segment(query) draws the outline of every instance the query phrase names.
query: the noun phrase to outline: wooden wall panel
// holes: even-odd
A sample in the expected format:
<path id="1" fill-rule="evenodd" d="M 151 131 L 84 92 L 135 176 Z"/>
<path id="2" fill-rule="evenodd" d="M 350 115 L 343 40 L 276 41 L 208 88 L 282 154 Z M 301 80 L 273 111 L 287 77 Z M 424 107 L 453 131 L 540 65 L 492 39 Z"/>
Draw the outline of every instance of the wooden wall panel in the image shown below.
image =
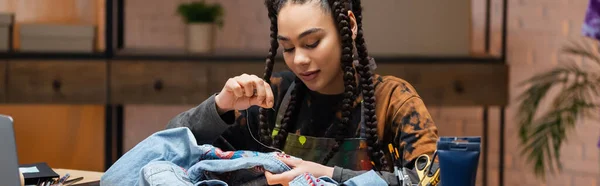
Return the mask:
<path id="1" fill-rule="evenodd" d="M 449 1 L 427 0 L 410 1 L 410 0 L 401 1 L 397 0 L 379 0 L 373 1 L 368 0 L 361 3 L 364 8 L 363 15 L 363 28 L 369 52 L 373 56 L 381 55 L 438 56 L 468 56 L 471 51 L 471 0 L 455 0 Z"/>
<path id="2" fill-rule="evenodd" d="M 7 90 L 6 85 L 6 77 L 7 79 L 6 72 L 6 66 L 7 62 L 5 61 L 0 60 L 0 103 L 4 103 L 6 100 L 6 94 Z"/>
<path id="3" fill-rule="evenodd" d="M 168 48 L 183 49 L 185 46 L 185 31 L 186 27 L 180 16 L 176 12 L 177 7 L 180 3 L 191 2 L 187 0 L 127 0 L 125 6 L 125 12 L 124 20 L 126 25 L 124 31 L 126 48 Z M 255 49 L 261 51 L 268 51 L 269 45 L 269 20 L 267 16 L 267 12 L 262 2 L 243 0 L 206 0 L 207 3 L 219 2 L 225 9 L 224 22 L 222 29 L 217 29 L 215 47 L 219 49 Z"/>
<path id="4" fill-rule="evenodd" d="M 106 25 L 106 12 L 105 14 L 106 9 L 105 4 L 106 4 L 106 0 L 95 0 L 96 4 L 95 9 L 96 15 L 95 20 L 96 18 L 97 32 L 96 42 L 97 44 L 97 50 L 101 52 L 105 51 L 106 47 L 105 39 L 106 37 L 105 32 L 106 28 L 105 23 Z"/>
<path id="5" fill-rule="evenodd" d="M 369 46 L 369 52 L 374 55 L 469 55 L 471 43 L 471 0 L 440 1 L 436 0 L 405 1 L 395 0 L 372 0 L 362 2 L 363 7 L 364 29 L 366 41 Z M 185 45 L 185 24 L 176 12 L 176 8 L 180 4 L 189 0 L 127 0 L 125 8 L 125 48 L 172 48 L 183 49 Z M 218 30 L 216 36 L 216 49 L 243 49 L 263 51 L 268 51 L 269 45 L 269 21 L 266 9 L 262 2 L 243 0 L 207 0 L 208 3 L 219 2 L 225 9 L 224 24 L 223 28 Z"/>
<path id="6" fill-rule="evenodd" d="M 376 73 L 383 75 L 392 75 L 404 79 L 414 86 L 419 94 L 427 105 L 446 106 L 472 106 L 495 105 L 508 105 L 508 67 L 503 64 L 401 64 L 394 64 L 386 63 L 384 64 L 379 64 Z"/>
<path id="7" fill-rule="evenodd" d="M 0 105 L 0 113 L 12 116 L 14 120 L 18 157 L 21 164 L 40 162 L 47 162 L 52 168 L 61 168 L 100 171 L 104 171 L 104 157 L 105 153 L 104 142 L 104 106 L 100 105 Z"/>
<path id="8" fill-rule="evenodd" d="M 115 61 L 111 66 L 111 80 L 110 84 L 111 98 L 111 102 L 115 103 L 134 104 L 192 104 L 199 103 L 208 97 L 206 93 L 207 80 L 206 73 L 207 69 L 205 63 L 183 62 L 171 62 L 163 61 L 159 62 L 153 61 Z"/>
<path id="9" fill-rule="evenodd" d="M 0 0 L 0 12 L 14 12 L 15 8 L 14 9 L 16 1 L 14 0 Z"/>
<path id="10" fill-rule="evenodd" d="M 102 61 L 36 61 L 14 60 L 9 62 L 9 68 L 8 73 L 9 77 L 8 86 L 8 94 L 7 98 L 9 103 L 49 103 L 98 104 L 102 104 L 106 102 L 106 64 Z"/>

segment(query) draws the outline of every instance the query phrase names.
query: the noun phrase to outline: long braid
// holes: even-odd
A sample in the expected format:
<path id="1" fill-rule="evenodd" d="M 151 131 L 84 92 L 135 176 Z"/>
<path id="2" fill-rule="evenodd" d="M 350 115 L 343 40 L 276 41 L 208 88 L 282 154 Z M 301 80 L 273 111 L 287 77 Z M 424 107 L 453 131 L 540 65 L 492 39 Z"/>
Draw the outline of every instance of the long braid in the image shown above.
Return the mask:
<path id="1" fill-rule="evenodd" d="M 267 123 L 267 110 L 261 108 L 259 117 L 260 123 L 259 123 L 261 130 L 261 139 L 265 145 L 266 144 L 276 148 L 283 148 L 288 131 L 290 126 L 293 126 L 294 120 L 294 113 L 297 103 L 301 102 L 298 98 L 298 92 L 302 90 L 303 84 L 300 80 L 296 80 L 297 85 L 295 87 L 291 92 L 290 101 L 278 132 L 276 136 L 272 138 L 269 132 L 269 127 Z M 277 27 L 277 17 L 278 9 L 283 2 L 276 0 L 266 0 L 265 4 L 268 10 L 268 14 L 271 24 L 271 32 L 270 36 L 271 40 L 271 46 L 268 57 L 266 61 L 266 66 L 263 79 L 270 84 L 270 79 L 274 64 L 274 58 L 278 48 L 277 35 L 278 30 Z M 271 144 L 271 139 L 273 140 Z"/>
<path id="2" fill-rule="evenodd" d="M 270 20 L 271 24 L 270 31 L 271 29 L 270 38 L 270 42 L 271 46 L 266 60 L 266 64 L 265 71 L 263 77 L 264 81 L 270 84 L 270 79 L 272 74 L 274 63 L 274 59 L 278 49 L 279 45 L 276 38 L 278 30 L 277 25 L 277 20 L 276 16 L 277 12 L 274 2 L 269 0 L 265 0 L 265 4 L 268 10 L 268 16 Z M 271 138 L 269 134 L 268 116 L 267 109 L 260 108 L 259 122 L 260 134 L 260 141 L 266 145 L 271 145 Z"/>
<path id="3" fill-rule="evenodd" d="M 377 119 L 375 110 L 376 106 L 376 98 L 374 94 L 374 87 L 373 74 L 369 66 L 369 57 L 365 42 L 363 35 L 362 24 L 362 8 L 360 0 L 353 0 L 353 11 L 355 15 L 358 29 L 357 30 L 357 35 L 355 41 L 359 58 L 359 63 L 356 68 L 360 76 L 360 81 L 365 108 L 365 120 L 367 128 L 367 140 L 368 150 L 370 154 L 370 158 L 377 167 L 381 167 L 385 169 L 389 169 L 387 161 L 381 159 L 384 153 L 381 153 L 381 145 L 378 140 L 377 125 Z M 379 160 L 382 160 L 380 163 Z"/>
<path id="4" fill-rule="evenodd" d="M 338 0 L 331 3 L 330 7 L 334 9 L 333 14 L 337 24 L 336 24 L 340 33 L 342 45 L 341 66 L 344 72 L 343 76 L 345 89 L 344 98 L 342 102 L 342 118 L 337 128 L 338 130 L 335 137 L 336 143 L 329 153 L 326 156 L 322 163 L 323 164 L 327 164 L 330 159 L 337 153 L 347 134 L 346 130 L 349 125 L 352 106 L 354 102 L 355 98 L 354 94 L 356 85 L 355 80 L 355 72 L 352 65 L 353 60 L 352 57 L 352 46 L 353 48 L 351 33 L 350 20 L 347 14 L 349 3 L 345 0 Z"/>

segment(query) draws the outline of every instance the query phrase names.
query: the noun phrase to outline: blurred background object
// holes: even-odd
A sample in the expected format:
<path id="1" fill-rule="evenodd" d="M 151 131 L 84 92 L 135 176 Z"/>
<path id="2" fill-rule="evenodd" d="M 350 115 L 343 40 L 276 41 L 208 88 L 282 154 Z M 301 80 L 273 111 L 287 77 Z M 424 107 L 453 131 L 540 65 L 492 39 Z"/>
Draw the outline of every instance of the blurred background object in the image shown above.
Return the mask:
<path id="1" fill-rule="evenodd" d="M 600 76 L 598 72 L 600 65 L 600 56 L 597 41 L 591 41 L 582 39 L 564 46 L 560 53 L 564 56 L 556 67 L 545 72 L 536 74 L 522 83 L 529 88 L 519 97 L 518 119 L 519 123 L 519 134 L 522 151 L 529 163 L 531 163 L 537 176 L 545 177 L 546 170 L 554 174 L 556 169 L 562 170 L 561 149 L 567 139 L 569 139 L 571 130 L 585 120 L 598 121 L 598 112 L 599 104 L 596 99 L 600 96 Z M 584 62 L 577 63 L 573 58 L 581 58 Z"/>
<path id="2" fill-rule="evenodd" d="M 208 4 L 203 1 L 198 2 L 181 3 L 177 8 L 177 11 L 183 19 L 187 26 L 186 33 L 186 47 L 188 52 L 201 53 L 208 53 L 213 51 L 215 43 L 214 37 L 216 36 L 215 30 L 217 25 L 221 29 L 223 25 L 222 16 L 223 18 L 224 11 L 220 4 Z"/>
<path id="3" fill-rule="evenodd" d="M 44 161 L 54 168 L 64 168 L 103 171 L 122 154 L 149 135 L 163 128 L 173 116 L 198 104 L 221 88 L 227 78 L 244 73 L 262 74 L 269 45 L 269 21 L 262 1 L 234 0 L 205 0 L 207 4 L 218 4 L 223 8 L 222 27 L 214 30 L 214 47 L 211 53 L 192 53 L 187 50 L 188 24 L 177 10 L 181 4 L 201 1 L 177 0 L 0 0 L 0 12 L 13 15 L 9 24 L 0 15 L 0 43 L 5 36 L 1 30 L 8 30 L 12 50 L 0 54 L 0 113 L 14 116 L 20 163 Z M 528 163 L 519 136 L 519 97 L 529 87 L 520 85 L 535 75 L 551 70 L 564 61 L 561 48 L 570 41 L 582 39 L 581 29 L 589 2 L 582 0 L 551 1 L 543 0 L 462 0 L 449 1 L 429 0 L 363 0 L 364 32 L 369 51 L 378 63 L 377 74 L 398 76 L 412 83 L 423 98 L 439 128 L 441 136 L 482 136 L 482 152 L 476 185 L 599 185 L 600 174 L 598 140 L 600 124 L 592 120 L 582 120 L 571 130 L 565 130 L 566 140 L 560 148 L 563 170 L 556 174 L 544 173 L 545 178 L 535 176 L 534 163 Z M 58 43 L 77 43 L 80 47 L 57 51 L 38 50 L 34 51 L 21 50 L 20 25 L 48 25 L 52 28 L 68 29 L 33 42 L 53 41 L 56 50 L 70 47 Z M 574 62 L 587 70 L 592 64 L 587 58 L 573 57 Z M 282 59 L 278 54 L 275 69 L 286 69 Z M 44 30 L 29 38 L 53 32 Z M 546 100 L 539 108 L 551 108 Z M 550 89 L 549 95 L 559 93 Z"/>
<path id="4" fill-rule="evenodd" d="M 12 47 L 11 46 L 12 39 L 11 38 L 12 32 L 11 34 L 14 18 L 13 14 L 9 13 L 0 13 L 0 51 L 4 52 L 8 52 Z"/>

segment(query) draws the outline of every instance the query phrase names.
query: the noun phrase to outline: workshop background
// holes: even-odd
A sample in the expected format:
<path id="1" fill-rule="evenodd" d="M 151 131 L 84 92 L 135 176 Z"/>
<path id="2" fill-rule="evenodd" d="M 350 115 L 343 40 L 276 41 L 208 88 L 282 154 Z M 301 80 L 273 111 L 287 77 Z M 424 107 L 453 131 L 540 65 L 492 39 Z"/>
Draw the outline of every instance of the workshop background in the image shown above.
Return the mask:
<path id="1" fill-rule="evenodd" d="M 10 49 L 0 52 L 0 113 L 15 117 L 19 163 L 48 162 L 51 167 L 103 171 L 112 161 L 149 135 L 164 128 L 169 119 L 181 112 L 193 107 L 220 89 L 227 78 L 244 73 L 262 74 L 264 59 L 268 51 L 269 23 L 262 0 L 211 0 L 221 4 L 225 9 L 224 25 L 214 33 L 216 53 L 211 55 L 186 54 L 187 26 L 175 9 L 185 0 L 0 0 L 0 13 L 10 13 L 13 19 L 8 23 L 0 22 L 0 27 L 11 31 L 0 37 L 0 42 L 10 41 Z M 581 35 L 589 0 L 455 0 L 451 1 L 363 0 L 366 41 L 371 55 L 378 61 L 378 73 L 396 75 L 411 82 L 422 96 L 438 127 L 441 136 L 483 136 L 488 152 L 481 154 L 477 185 L 498 185 L 501 169 L 504 185 L 544 185 L 551 186 L 600 185 L 600 123 L 596 120 L 578 121 L 575 127 L 567 132 L 567 140 L 561 149 L 562 172 L 546 174 L 546 178 L 536 177 L 531 166 L 520 152 L 523 147 L 518 140 L 517 98 L 527 87 L 518 85 L 534 75 L 557 67 L 562 60 L 561 49 L 571 41 L 588 43 L 597 50 L 598 41 Z M 68 48 L 49 52 L 31 45 L 59 48 L 64 45 L 53 45 L 50 41 L 65 42 L 70 39 L 84 47 Z M 504 153 L 500 153 L 501 122 L 504 126 Z M 582 57 L 574 58 L 580 66 L 592 61 Z M 503 44 L 503 13 L 506 13 L 505 47 Z M 280 58 L 275 68 L 286 68 Z M 75 29 L 64 25 L 79 25 Z M 482 160 L 487 155 L 487 166 Z M 498 166 L 503 156 L 503 167 Z M 40 24 L 36 28 L 27 24 Z M 37 39 L 46 36 L 55 38 Z"/>

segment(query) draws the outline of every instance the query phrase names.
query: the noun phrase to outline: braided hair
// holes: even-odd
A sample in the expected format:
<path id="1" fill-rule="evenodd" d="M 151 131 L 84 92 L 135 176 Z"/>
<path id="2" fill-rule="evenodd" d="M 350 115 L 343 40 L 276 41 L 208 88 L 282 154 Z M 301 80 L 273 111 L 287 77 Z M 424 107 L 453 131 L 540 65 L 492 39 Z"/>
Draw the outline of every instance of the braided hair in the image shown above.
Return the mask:
<path id="1" fill-rule="evenodd" d="M 371 160 L 380 160 L 383 165 L 379 165 L 377 161 L 373 161 L 377 167 L 381 167 L 388 168 L 387 163 L 384 158 L 382 160 L 383 154 L 380 150 L 381 148 L 378 138 L 377 127 L 377 119 L 375 110 L 376 108 L 376 98 L 374 94 L 374 77 L 369 65 L 369 57 L 364 38 L 362 27 L 362 8 L 360 0 L 352 0 L 352 9 L 356 19 L 357 25 L 357 33 L 355 43 L 359 59 L 359 63 L 356 68 L 360 76 L 360 82 L 365 108 L 365 120 L 367 128 L 367 140 L 368 150 L 371 155 Z"/>
<path id="2" fill-rule="evenodd" d="M 360 4 L 360 0 L 318 0 L 322 2 L 322 9 L 332 14 L 341 39 L 341 67 L 343 71 L 344 91 L 341 110 L 342 116 L 341 121 L 338 125 L 334 137 L 336 142 L 330 152 L 326 155 L 321 163 L 326 164 L 339 150 L 347 134 L 347 126 L 350 126 L 351 111 L 359 89 L 356 82 L 355 73 L 358 72 L 365 109 L 365 120 L 367 128 L 367 140 L 369 156 L 375 167 L 387 167 L 385 161 L 381 161 L 383 156 L 380 145 L 378 141 L 377 128 L 377 120 L 375 112 L 375 101 L 373 75 L 368 65 L 369 61 L 362 30 L 362 9 Z M 294 112 L 300 100 L 303 96 L 299 96 L 306 88 L 299 80 L 295 80 L 298 85 L 291 92 L 290 103 L 286 110 L 277 135 L 271 139 L 267 116 L 267 112 L 264 108 L 260 110 L 259 123 L 261 142 L 280 149 L 284 145 L 288 130 L 295 124 Z M 277 37 L 277 16 L 280 9 L 287 2 L 302 4 L 312 0 L 266 0 L 265 2 L 271 24 L 270 35 L 271 41 L 271 45 L 266 62 L 265 72 L 263 78 L 269 84 L 273 68 L 275 55 L 278 48 Z M 350 22 L 351 22 L 347 12 L 351 9 L 356 16 L 358 31 L 356 41 L 356 48 L 358 52 L 359 62 L 355 69 L 352 55 L 354 46 Z"/>
<path id="3" fill-rule="evenodd" d="M 263 80 L 268 83 L 271 84 L 270 80 L 272 73 L 274 65 L 274 59 L 279 45 L 277 41 L 277 31 L 278 33 L 276 13 L 277 15 L 276 5 L 274 1 L 266 0 L 265 3 L 268 11 L 268 15 L 271 24 L 270 29 L 271 33 L 270 34 L 270 44 L 271 46 L 266 60 L 266 64 L 265 71 L 263 76 Z M 269 135 L 269 127 L 267 123 L 267 110 L 260 107 L 259 112 L 259 116 L 260 140 L 261 142 L 267 145 L 271 145 L 271 138 Z"/>

